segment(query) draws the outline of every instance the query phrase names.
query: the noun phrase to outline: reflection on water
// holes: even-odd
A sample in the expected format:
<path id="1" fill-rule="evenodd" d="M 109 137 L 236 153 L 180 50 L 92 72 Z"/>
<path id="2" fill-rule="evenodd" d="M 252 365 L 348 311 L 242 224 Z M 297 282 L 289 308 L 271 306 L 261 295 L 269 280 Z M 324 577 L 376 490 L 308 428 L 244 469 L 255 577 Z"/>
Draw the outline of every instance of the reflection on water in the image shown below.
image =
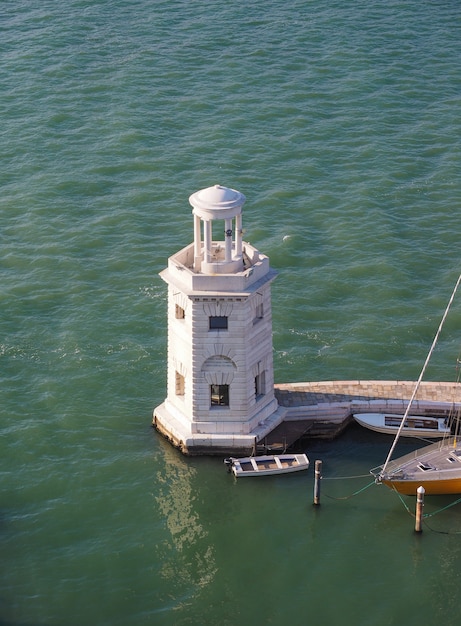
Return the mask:
<path id="1" fill-rule="evenodd" d="M 208 585 L 212 580 L 217 570 L 214 547 L 210 542 L 209 533 L 205 530 L 194 505 L 196 498 L 193 485 L 198 471 L 165 442 L 161 442 L 164 456 L 164 462 L 155 477 L 155 490 L 154 497 L 169 532 L 170 540 L 165 540 L 157 546 L 158 557 L 162 564 L 160 571 L 161 576 L 169 581 L 175 590 L 179 584 L 188 588 L 187 596 L 191 597 L 200 589 Z"/>

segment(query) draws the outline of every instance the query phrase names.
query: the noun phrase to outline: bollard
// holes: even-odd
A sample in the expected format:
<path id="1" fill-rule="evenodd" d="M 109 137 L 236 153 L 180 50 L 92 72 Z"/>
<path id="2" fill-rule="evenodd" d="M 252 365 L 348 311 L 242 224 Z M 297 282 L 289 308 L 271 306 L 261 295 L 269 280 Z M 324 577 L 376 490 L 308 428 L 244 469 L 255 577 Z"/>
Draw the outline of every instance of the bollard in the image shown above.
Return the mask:
<path id="1" fill-rule="evenodd" d="M 423 486 L 419 486 L 417 490 L 416 510 L 415 523 L 415 532 L 420 533 L 422 532 L 422 522 L 424 502 L 424 498 L 425 490 Z"/>
<path id="2" fill-rule="evenodd" d="M 313 500 L 314 505 L 320 505 L 320 484 L 321 478 L 322 460 L 315 460 L 315 469 L 314 478 L 315 476 L 314 485 L 314 502 Z"/>

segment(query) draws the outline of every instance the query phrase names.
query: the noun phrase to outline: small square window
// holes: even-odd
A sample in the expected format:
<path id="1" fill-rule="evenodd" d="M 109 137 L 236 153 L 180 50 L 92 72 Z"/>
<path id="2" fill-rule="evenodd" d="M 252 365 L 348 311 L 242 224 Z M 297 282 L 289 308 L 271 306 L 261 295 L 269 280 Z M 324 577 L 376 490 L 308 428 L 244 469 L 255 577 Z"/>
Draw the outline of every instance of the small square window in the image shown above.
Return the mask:
<path id="1" fill-rule="evenodd" d="M 227 330 L 228 328 L 228 317 L 226 316 L 210 316 L 209 319 L 209 330 Z"/>
<path id="2" fill-rule="evenodd" d="M 184 308 L 183 308 L 177 304 L 175 306 L 175 318 L 178 319 L 184 319 L 185 317 L 185 312 Z"/>

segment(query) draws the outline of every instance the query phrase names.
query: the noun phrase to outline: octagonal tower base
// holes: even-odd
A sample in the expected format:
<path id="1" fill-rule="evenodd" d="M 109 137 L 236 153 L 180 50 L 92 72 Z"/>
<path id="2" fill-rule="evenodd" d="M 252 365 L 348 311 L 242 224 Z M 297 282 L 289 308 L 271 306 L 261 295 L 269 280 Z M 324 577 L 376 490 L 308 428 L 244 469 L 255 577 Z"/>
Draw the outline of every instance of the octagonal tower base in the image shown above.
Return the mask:
<path id="1" fill-rule="evenodd" d="M 194 219 L 194 241 L 168 259 L 168 267 L 159 274 L 168 285 L 167 398 L 154 412 L 153 425 L 185 454 L 251 454 L 262 439 L 282 421 L 284 410 L 279 408 L 274 392 L 271 300 L 271 284 L 277 274 L 270 267 L 268 258 L 243 239 L 241 208 L 245 200 L 244 195 L 233 189 L 216 185 L 190 195 Z M 221 239 L 213 232 L 218 222 L 222 224 Z"/>

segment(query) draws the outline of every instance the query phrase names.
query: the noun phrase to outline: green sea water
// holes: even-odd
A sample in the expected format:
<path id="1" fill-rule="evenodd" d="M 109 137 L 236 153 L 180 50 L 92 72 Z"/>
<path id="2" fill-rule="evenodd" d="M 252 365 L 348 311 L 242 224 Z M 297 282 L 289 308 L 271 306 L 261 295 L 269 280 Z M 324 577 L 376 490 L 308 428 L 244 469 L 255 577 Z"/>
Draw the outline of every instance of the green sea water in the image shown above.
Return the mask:
<path id="1" fill-rule="evenodd" d="M 245 239 L 267 255 L 279 275 L 272 289 L 275 378 L 277 382 L 355 379 L 416 380 L 460 269 L 459 261 L 461 181 L 461 6 L 453 0 L 327 1 L 71 0 L 4 0 L 0 7 L 0 239 L 0 625 L 5 626 L 74 626 L 279 624 L 372 625 L 459 625 L 458 581 L 460 508 L 447 497 L 427 499 L 425 511 L 429 515 L 422 536 L 413 534 L 413 501 L 371 484 L 367 471 L 383 462 L 391 442 L 353 425 L 335 442 L 305 441 L 307 455 L 323 460 L 322 506 L 312 507 L 312 474 L 235 483 L 218 458 L 183 458 L 151 428 L 152 411 L 166 395 L 166 286 L 158 276 L 170 255 L 194 240 L 189 194 L 217 183 L 243 191 Z M 454 381 L 459 347 L 461 304 L 456 300 L 426 375 L 428 379 Z"/>

